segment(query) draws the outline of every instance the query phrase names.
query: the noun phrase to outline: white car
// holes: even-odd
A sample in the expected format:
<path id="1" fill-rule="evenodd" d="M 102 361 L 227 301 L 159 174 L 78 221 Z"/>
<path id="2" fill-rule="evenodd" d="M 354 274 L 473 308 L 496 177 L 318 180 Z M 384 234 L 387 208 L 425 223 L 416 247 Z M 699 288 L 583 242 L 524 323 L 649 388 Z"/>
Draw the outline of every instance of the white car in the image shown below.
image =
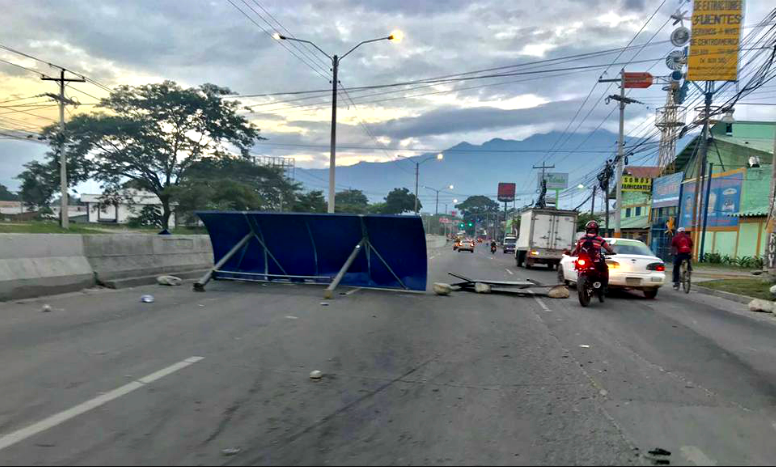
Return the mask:
<path id="1" fill-rule="evenodd" d="M 641 290 L 648 299 L 656 298 L 659 288 L 666 284 L 665 264 L 660 258 L 656 257 L 646 244 L 638 240 L 606 238 L 605 240 L 610 244 L 617 254 L 606 258 L 609 265 L 609 288 L 616 288 Z M 577 272 L 574 266 L 577 258 L 564 254 L 558 270 L 558 278 L 560 282 L 569 285 L 577 283 Z"/>

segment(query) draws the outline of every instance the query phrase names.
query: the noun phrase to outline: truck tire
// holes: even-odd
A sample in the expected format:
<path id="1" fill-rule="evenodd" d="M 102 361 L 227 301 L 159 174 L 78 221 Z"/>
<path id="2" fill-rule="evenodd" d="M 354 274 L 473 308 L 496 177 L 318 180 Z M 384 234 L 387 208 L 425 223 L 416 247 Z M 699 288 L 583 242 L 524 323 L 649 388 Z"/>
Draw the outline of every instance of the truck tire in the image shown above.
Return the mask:
<path id="1" fill-rule="evenodd" d="M 534 264 L 532 259 L 528 258 L 526 258 L 525 261 L 525 269 L 532 269 Z"/>
<path id="2" fill-rule="evenodd" d="M 516 260 L 516 264 L 518 268 L 523 266 L 523 259 L 524 261 L 523 253 L 519 251 L 516 251 L 515 256 Z"/>

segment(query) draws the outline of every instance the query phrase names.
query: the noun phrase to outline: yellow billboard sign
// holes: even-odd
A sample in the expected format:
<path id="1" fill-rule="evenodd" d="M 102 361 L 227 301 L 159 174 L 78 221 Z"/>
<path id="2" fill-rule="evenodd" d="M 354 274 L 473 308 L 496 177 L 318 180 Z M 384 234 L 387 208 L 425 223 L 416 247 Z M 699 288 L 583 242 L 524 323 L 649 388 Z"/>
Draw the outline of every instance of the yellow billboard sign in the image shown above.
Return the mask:
<path id="1" fill-rule="evenodd" d="M 652 178 L 642 178 L 630 176 L 623 176 L 622 181 L 622 190 L 632 192 L 652 192 Z"/>
<path id="2" fill-rule="evenodd" d="M 735 81 L 738 77 L 738 65 L 741 30 L 743 23 L 743 0 L 695 0 L 692 18 L 692 34 L 688 62 L 688 74 L 687 79 L 691 81 Z"/>

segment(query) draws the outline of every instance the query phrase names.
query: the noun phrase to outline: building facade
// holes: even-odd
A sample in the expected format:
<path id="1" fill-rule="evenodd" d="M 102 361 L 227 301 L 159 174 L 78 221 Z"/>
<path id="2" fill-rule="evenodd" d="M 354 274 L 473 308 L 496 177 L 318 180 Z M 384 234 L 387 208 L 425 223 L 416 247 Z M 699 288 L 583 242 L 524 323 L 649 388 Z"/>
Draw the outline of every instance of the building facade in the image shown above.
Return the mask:
<path id="1" fill-rule="evenodd" d="M 162 203 L 157 196 L 151 193 L 133 190 L 125 190 L 117 196 L 107 196 L 103 194 L 82 194 L 81 201 L 87 205 L 87 222 L 94 223 L 127 224 L 133 218 L 138 216 L 144 207 L 149 206 L 157 207 L 160 213 L 162 209 Z M 176 224 L 176 215 L 174 211 L 170 219 L 170 228 L 174 228 Z"/>

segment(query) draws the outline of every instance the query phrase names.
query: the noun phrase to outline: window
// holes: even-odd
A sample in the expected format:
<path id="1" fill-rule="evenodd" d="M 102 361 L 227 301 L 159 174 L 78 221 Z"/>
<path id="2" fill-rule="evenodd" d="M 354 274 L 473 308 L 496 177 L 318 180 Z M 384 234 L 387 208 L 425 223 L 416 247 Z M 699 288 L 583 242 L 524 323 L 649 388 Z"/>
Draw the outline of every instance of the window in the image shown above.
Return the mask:
<path id="1" fill-rule="evenodd" d="M 627 208 L 626 210 L 626 214 L 625 217 L 627 218 L 631 217 L 631 208 Z"/>
<path id="2" fill-rule="evenodd" d="M 637 217 L 641 216 L 641 212 L 642 208 L 640 207 L 636 207 L 635 214 L 636 218 Z"/>
<path id="3" fill-rule="evenodd" d="M 727 123 L 726 126 L 726 135 L 731 136 L 732 136 L 733 132 L 733 124 L 731 123 Z"/>

